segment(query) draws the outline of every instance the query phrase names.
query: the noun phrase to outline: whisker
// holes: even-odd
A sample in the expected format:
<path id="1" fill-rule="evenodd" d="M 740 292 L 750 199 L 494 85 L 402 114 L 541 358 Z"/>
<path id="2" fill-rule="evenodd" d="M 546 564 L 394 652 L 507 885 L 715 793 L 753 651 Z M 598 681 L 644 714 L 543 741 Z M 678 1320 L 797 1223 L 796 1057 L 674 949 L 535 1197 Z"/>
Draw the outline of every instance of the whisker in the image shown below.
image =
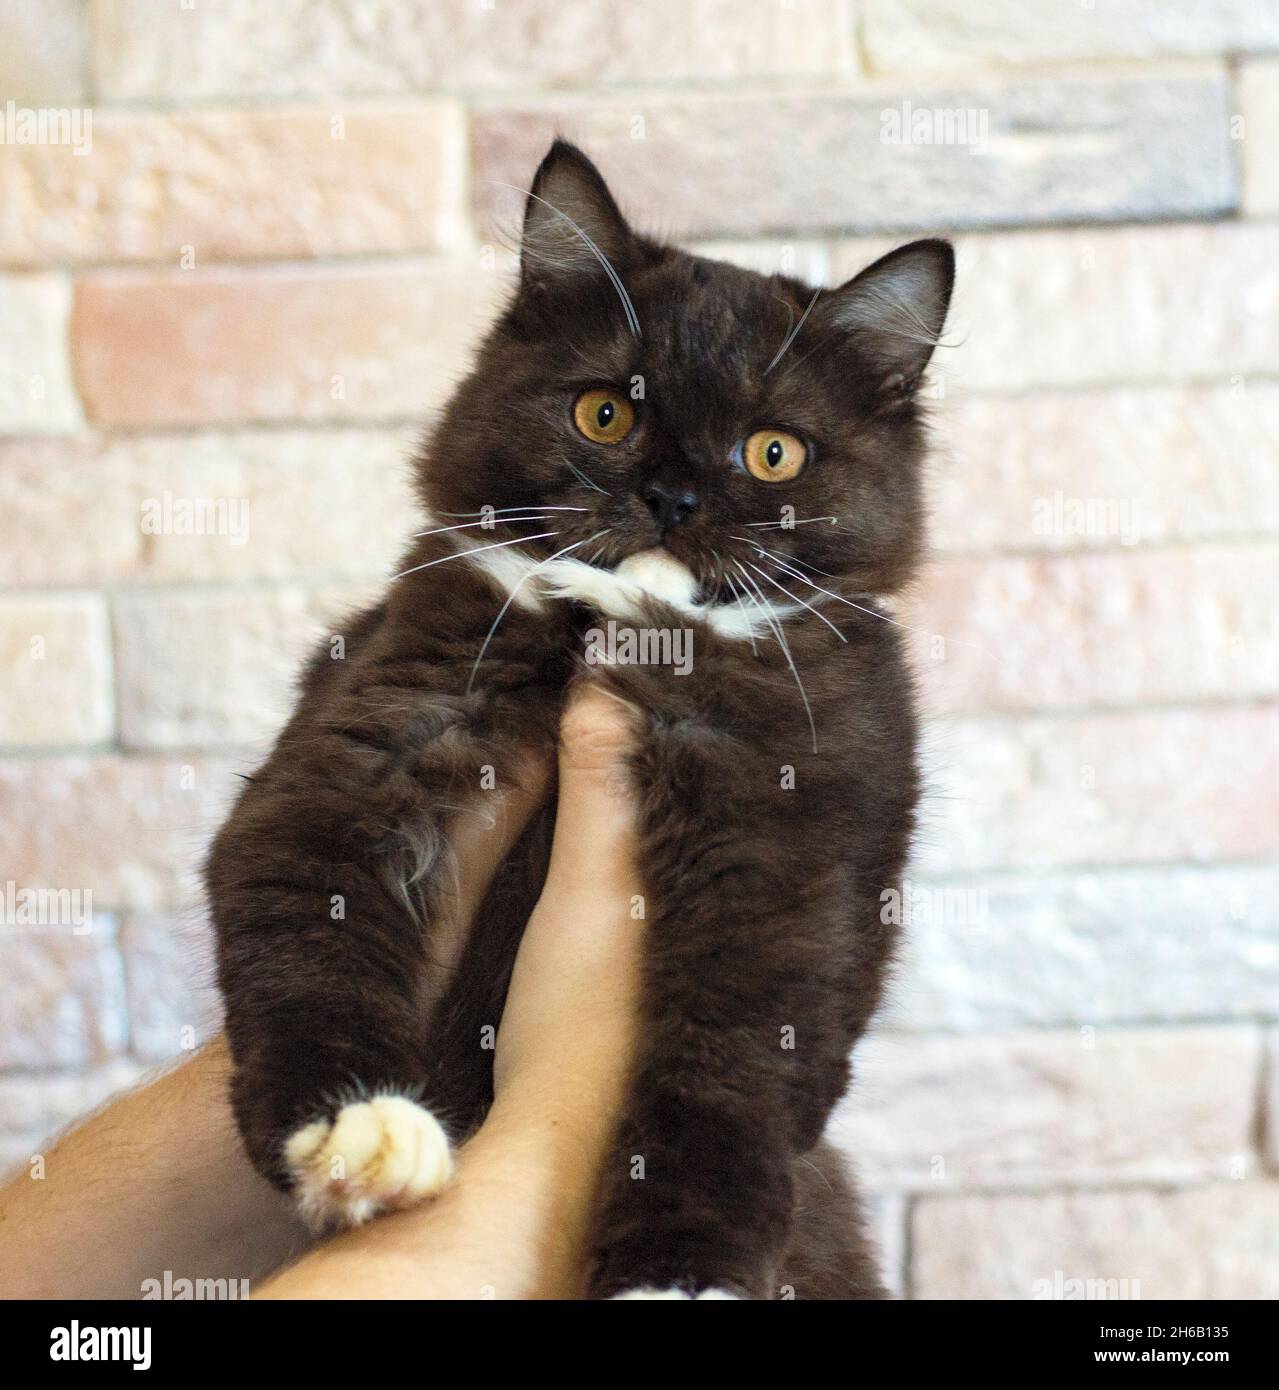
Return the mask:
<path id="1" fill-rule="evenodd" d="M 454 560 L 464 559 L 472 555 L 496 548 L 502 548 L 539 539 L 558 536 L 557 530 L 530 536 L 522 537 L 478 547 L 472 547 L 416 566 L 391 577 L 392 581 L 423 569 Z"/>
<path id="2" fill-rule="evenodd" d="M 473 512 L 463 512 L 455 513 L 443 512 L 437 514 L 449 517 L 484 517 L 488 512 L 496 516 L 506 512 L 517 511 L 523 512 L 536 510 L 544 512 L 561 511 L 574 511 L 581 512 L 589 510 L 588 508 L 568 506 L 554 506 L 544 505 L 536 508 L 531 504 L 526 506 L 517 506 L 501 508 L 488 508 Z"/>
<path id="3" fill-rule="evenodd" d="M 765 375 L 771 372 L 780 360 L 797 336 L 816 303 L 822 291 L 819 287 L 814 293 L 807 307 L 797 323 L 791 328 L 778 351 L 765 369 Z"/>
<path id="4" fill-rule="evenodd" d="M 724 569 L 724 578 L 733 594 L 738 607 L 743 607 L 744 601 L 731 575 Z M 746 631 L 753 655 L 758 655 L 758 648 L 754 636 L 753 629 L 748 625 Z"/>
<path id="5" fill-rule="evenodd" d="M 473 665 L 467 684 L 466 693 L 470 693 L 481 661 L 500 623 L 513 602 L 516 595 L 526 582 L 553 560 L 561 557 L 608 534 L 611 528 L 606 528 L 594 535 L 569 545 L 535 565 L 513 586 L 506 600 L 501 607 L 482 644 Z"/>
<path id="6" fill-rule="evenodd" d="M 543 522 L 549 518 L 546 514 L 536 514 L 529 516 L 513 516 L 494 517 L 492 522 L 485 520 L 438 527 L 418 533 L 414 533 L 414 538 L 418 538 L 448 532 L 495 524 L 499 521 L 503 524 L 513 524 L 519 522 Z"/>
<path id="7" fill-rule="evenodd" d="M 604 269 L 620 298 L 631 331 L 636 338 L 642 336 L 639 321 L 632 302 L 620 277 L 607 258 L 589 235 L 570 217 L 545 199 L 529 190 L 495 180 L 485 178 L 484 182 L 509 189 L 524 194 L 545 206 L 566 222 L 580 237 Z"/>
<path id="8" fill-rule="evenodd" d="M 1001 665 L 1005 664 L 1003 658 L 983 645 L 937 634 L 933 630 L 915 625 L 905 624 L 875 610 L 856 603 L 852 600 L 823 588 L 804 575 L 782 564 L 778 564 L 785 572 L 807 584 L 812 588 L 857 610 L 910 633 L 922 634 L 926 636 L 942 636 L 945 641 L 962 646 L 971 646 Z"/>
<path id="9" fill-rule="evenodd" d="M 733 563 L 737 566 L 747 586 L 748 594 L 752 590 L 760 596 L 754 600 L 770 627 L 787 662 L 800 694 L 810 726 L 814 753 L 818 752 L 818 741 L 811 706 L 780 623 L 773 614 L 770 606 L 764 596 L 740 562 L 734 559 Z"/>
<path id="10" fill-rule="evenodd" d="M 769 557 L 776 562 L 800 564 L 814 572 L 833 579 L 835 576 L 808 562 L 796 559 L 792 560 L 769 550 L 752 538 L 732 536 L 730 538 L 751 546 L 759 555 Z"/>
<path id="11" fill-rule="evenodd" d="M 769 529 L 789 529 L 793 526 L 821 522 L 833 524 L 838 521 L 838 516 L 818 517 L 794 520 L 786 523 L 780 522 L 768 522 L 746 523 L 748 529 L 758 528 Z"/>
<path id="12" fill-rule="evenodd" d="M 791 600 L 799 604 L 813 613 L 832 630 L 839 639 L 846 643 L 847 639 L 831 621 L 814 606 L 788 590 L 764 571 L 748 561 L 749 568 L 776 587 Z"/>
<path id="13" fill-rule="evenodd" d="M 567 457 L 563 461 L 576 478 L 586 486 L 606 496 L 612 496 L 606 490 L 597 484 L 578 468 Z"/>

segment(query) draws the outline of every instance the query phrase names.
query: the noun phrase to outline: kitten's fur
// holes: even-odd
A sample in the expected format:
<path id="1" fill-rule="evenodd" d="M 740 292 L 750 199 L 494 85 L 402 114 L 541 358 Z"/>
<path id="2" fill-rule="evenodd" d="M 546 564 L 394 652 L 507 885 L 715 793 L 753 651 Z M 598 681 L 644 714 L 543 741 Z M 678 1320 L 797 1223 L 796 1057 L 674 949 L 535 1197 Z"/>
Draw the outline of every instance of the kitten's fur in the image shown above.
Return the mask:
<path id="1" fill-rule="evenodd" d="M 892 941 L 880 894 L 898 883 L 916 804 L 915 723 L 899 629 L 881 615 L 878 597 L 897 592 L 915 568 L 921 537 L 920 470 L 925 441 L 915 391 L 944 322 L 954 268 L 948 244 L 924 240 L 895 252 L 833 292 L 687 255 L 634 234 L 587 157 L 558 141 L 541 166 L 526 211 L 520 287 L 420 454 L 420 490 L 437 526 L 461 525 L 491 506 L 542 519 L 421 536 L 382 602 L 353 621 L 340 661 L 326 643 L 309 664 L 294 715 L 213 845 L 207 868 L 234 1069 L 234 1108 L 254 1163 L 322 1222 L 355 1220 L 435 1191 L 449 1176 L 448 1147 L 476 1128 L 491 1101 L 489 1031 L 499 1021 L 515 948 L 544 876 L 554 805 L 536 814 L 452 958 L 446 826 L 462 807 L 483 807 L 486 768 L 512 779 L 524 747 L 552 744 L 568 682 L 589 673 L 645 712 L 632 772 L 640 814 L 648 948 L 641 1044 L 621 1132 L 603 1176 L 590 1284 L 596 1296 L 644 1289 L 760 1297 L 869 1297 L 883 1294 L 849 1185 L 820 1133 L 849 1079 L 849 1052 L 875 1010 Z M 693 667 L 584 664 L 583 632 L 611 616 L 647 628 L 693 628 Z M 630 437 L 608 447 L 587 440 L 573 424 L 573 401 L 584 388 L 643 384 Z M 761 482 L 742 468 L 734 446 L 761 427 L 785 428 L 806 440 L 812 456 L 790 483 Z M 654 483 L 695 492 L 696 509 L 664 530 L 648 497 Z"/>

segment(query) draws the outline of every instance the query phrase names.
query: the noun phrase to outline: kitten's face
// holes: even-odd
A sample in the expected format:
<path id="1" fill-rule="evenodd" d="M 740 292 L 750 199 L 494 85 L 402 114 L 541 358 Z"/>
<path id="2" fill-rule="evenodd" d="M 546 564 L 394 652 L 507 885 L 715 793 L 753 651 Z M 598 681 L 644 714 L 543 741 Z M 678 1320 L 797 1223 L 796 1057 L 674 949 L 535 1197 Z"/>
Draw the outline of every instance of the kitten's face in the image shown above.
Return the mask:
<path id="1" fill-rule="evenodd" d="M 571 545 L 573 557 L 610 569 L 637 552 L 661 548 L 692 571 L 703 601 L 729 601 L 753 584 L 773 602 L 782 599 L 778 584 L 802 596 L 811 592 L 785 565 L 809 575 L 846 576 L 867 592 L 888 592 L 908 577 L 918 551 L 920 430 L 913 394 L 943 320 L 952 276 L 949 247 L 929 241 L 893 254 L 841 290 L 820 293 L 786 277 L 768 277 L 653 245 L 629 231 L 591 164 L 572 147 L 557 145 L 541 167 L 526 218 L 521 289 L 427 447 L 423 492 L 436 515 L 498 510 L 494 540 L 556 532 L 518 547 L 539 559 Z M 621 294 L 582 232 L 616 270 L 626 294 Z M 543 520 L 502 524 L 502 508 L 519 514 Z"/>

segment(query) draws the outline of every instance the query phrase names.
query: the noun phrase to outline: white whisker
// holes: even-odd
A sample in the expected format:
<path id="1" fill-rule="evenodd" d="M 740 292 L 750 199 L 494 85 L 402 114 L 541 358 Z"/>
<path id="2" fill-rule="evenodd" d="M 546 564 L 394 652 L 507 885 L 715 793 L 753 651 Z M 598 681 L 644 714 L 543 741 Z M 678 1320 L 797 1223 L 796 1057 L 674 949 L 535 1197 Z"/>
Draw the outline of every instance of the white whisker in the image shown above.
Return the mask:
<path id="1" fill-rule="evenodd" d="M 588 234 L 571 218 L 547 200 L 529 190 L 487 178 L 485 182 L 524 194 L 545 206 L 566 222 L 582 240 L 604 269 L 620 298 L 631 331 L 636 338 L 642 336 L 639 321 L 632 302 L 619 275 L 605 255 Z"/>
<path id="2" fill-rule="evenodd" d="M 797 323 L 791 328 L 778 351 L 765 369 L 765 374 L 769 374 L 777 364 L 798 335 L 821 293 L 821 289 L 819 287 L 814 293 L 807 307 Z"/>
<path id="3" fill-rule="evenodd" d="M 491 527 L 499 524 L 513 524 L 519 522 L 543 522 L 550 518 L 545 514 L 538 514 L 529 516 L 512 516 L 494 517 L 491 521 L 485 520 L 438 527 L 418 533 L 414 533 L 414 538 L 418 538 L 448 532 L 487 526 Z"/>
<path id="4" fill-rule="evenodd" d="M 481 646 L 468 679 L 466 691 L 470 693 L 480 663 L 500 623 L 513 602 L 518 592 L 529 579 L 551 562 L 607 534 L 611 528 L 607 528 L 594 535 L 567 546 L 533 566 L 511 589 L 507 598 L 502 605 Z"/>
<path id="5" fill-rule="evenodd" d="M 475 554 L 490 550 L 533 541 L 558 535 L 557 530 L 531 536 L 523 537 L 478 547 L 472 547 L 416 566 L 391 577 L 393 581 L 420 570 L 450 561 L 462 559 Z"/>
<path id="6" fill-rule="evenodd" d="M 747 563 L 750 569 L 776 587 L 790 599 L 813 613 L 832 630 L 839 639 L 846 643 L 847 639 L 829 619 L 811 604 L 788 590 L 764 571 L 748 561 Z"/>
<path id="7" fill-rule="evenodd" d="M 567 457 L 563 461 L 576 478 L 586 486 L 606 496 L 612 496 L 606 490 L 597 484 L 578 468 Z"/>
<path id="8" fill-rule="evenodd" d="M 724 569 L 724 578 L 734 596 L 735 602 L 739 608 L 744 607 L 744 601 L 731 575 Z M 746 628 L 746 633 L 753 654 L 758 656 L 758 649 L 752 628 L 749 624 Z"/>
<path id="9" fill-rule="evenodd" d="M 582 512 L 590 509 L 582 507 L 541 505 L 530 504 L 525 506 L 516 506 L 501 508 L 484 508 L 474 512 L 449 513 L 443 512 L 437 514 L 449 517 L 482 517 L 490 513 L 495 516 L 514 511 L 524 512 L 537 511 L 545 512 L 562 511 L 571 511 Z"/>
<path id="10" fill-rule="evenodd" d="M 733 563 L 737 566 L 746 585 L 749 597 L 752 590 L 760 597 L 754 599 L 779 646 L 790 669 L 800 694 L 810 726 L 814 753 L 818 752 L 818 741 L 811 706 L 780 623 L 775 617 L 767 600 L 740 562 L 734 559 Z"/>
<path id="11" fill-rule="evenodd" d="M 735 536 L 729 538 L 751 546 L 760 556 L 766 556 L 779 563 L 796 564 L 802 565 L 806 568 L 830 578 L 837 577 L 808 562 L 796 559 L 792 560 L 769 550 L 761 545 L 755 539 Z"/>
<path id="12" fill-rule="evenodd" d="M 774 559 L 773 563 L 778 564 L 781 569 L 818 591 L 861 612 L 908 632 L 922 634 L 929 637 L 940 636 L 930 629 L 903 623 L 876 610 L 859 604 L 843 596 L 827 590 L 816 584 L 808 577 Z M 946 636 L 944 640 L 959 646 L 972 646 L 999 664 L 1005 664 L 1002 657 L 980 643 L 968 642 Z"/>

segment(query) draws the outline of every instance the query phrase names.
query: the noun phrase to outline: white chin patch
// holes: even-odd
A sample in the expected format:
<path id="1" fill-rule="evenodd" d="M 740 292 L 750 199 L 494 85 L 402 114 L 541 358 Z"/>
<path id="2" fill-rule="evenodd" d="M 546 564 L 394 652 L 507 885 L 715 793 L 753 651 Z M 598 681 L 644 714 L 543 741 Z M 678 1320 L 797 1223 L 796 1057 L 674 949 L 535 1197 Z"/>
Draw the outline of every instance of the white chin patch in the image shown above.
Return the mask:
<path id="1" fill-rule="evenodd" d="M 663 549 L 651 549 L 630 555 L 619 563 L 614 572 L 619 579 L 636 584 L 648 594 L 678 607 L 684 607 L 693 605 L 698 586 L 692 572 L 682 563 Z"/>
<path id="2" fill-rule="evenodd" d="M 662 548 L 652 548 L 626 557 L 611 571 L 569 556 L 538 562 L 511 546 L 487 547 L 458 534 L 453 539 L 458 549 L 471 552 L 472 563 L 486 574 L 509 603 L 532 612 L 544 611 L 547 599 L 568 599 L 588 604 L 607 617 L 636 620 L 644 612 L 646 600 L 656 600 L 708 625 L 725 638 L 754 641 L 755 637 L 769 631 L 771 621 L 780 621 L 803 612 L 798 605 L 770 602 L 768 618 L 759 602 L 743 599 L 730 603 L 697 604 L 698 582 L 688 567 Z"/>
<path id="3" fill-rule="evenodd" d="M 638 1288 L 619 1293 L 613 1296 L 613 1301 L 657 1300 L 666 1301 L 737 1301 L 737 1295 L 721 1289 L 707 1288 L 693 1294 L 678 1288 L 655 1289 L 651 1288 Z"/>

